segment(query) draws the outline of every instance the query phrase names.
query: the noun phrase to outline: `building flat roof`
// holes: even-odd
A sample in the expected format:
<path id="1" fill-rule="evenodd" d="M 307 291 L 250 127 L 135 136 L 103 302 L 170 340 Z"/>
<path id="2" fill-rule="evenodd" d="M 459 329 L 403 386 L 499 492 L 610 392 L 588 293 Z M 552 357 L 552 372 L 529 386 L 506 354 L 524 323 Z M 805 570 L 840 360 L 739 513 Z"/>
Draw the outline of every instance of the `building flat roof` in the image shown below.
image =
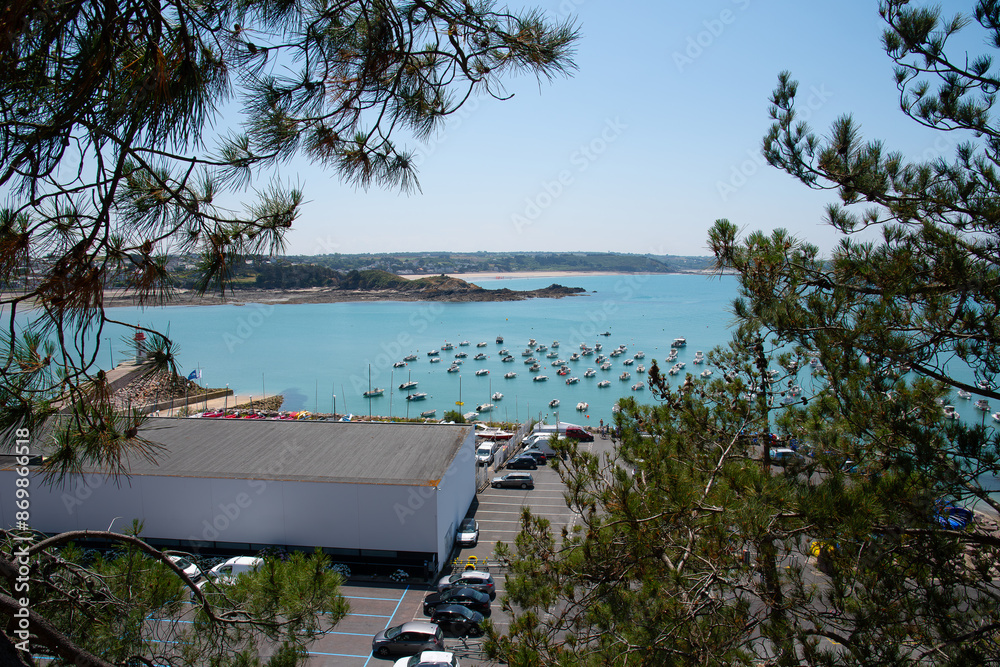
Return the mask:
<path id="1" fill-rule="evenodd" d="M 473 429 L 467 425 L 390 423 L 184 418 L 149 418 L 140 431 L 141 437 L 164 446 L 153 464 L 140 456 L 131 457 L 128 468 L 131 475 L 283 480 L 319 482 L 418 485 L 437 486 Z M 84 467 L 86 472 L 99 472 L 92 467 Z M 32 449 L 37 450 L 42 443 L 32 443 Z"/>

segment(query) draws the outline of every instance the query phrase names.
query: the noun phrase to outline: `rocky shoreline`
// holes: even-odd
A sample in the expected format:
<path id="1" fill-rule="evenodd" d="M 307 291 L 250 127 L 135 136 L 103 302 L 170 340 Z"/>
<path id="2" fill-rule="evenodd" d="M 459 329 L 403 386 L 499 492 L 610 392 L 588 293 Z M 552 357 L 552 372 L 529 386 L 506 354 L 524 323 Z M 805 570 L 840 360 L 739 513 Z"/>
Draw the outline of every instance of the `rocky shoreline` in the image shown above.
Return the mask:
<path id="1" fill-rule="evenodd" d="M 190 306 L 230 304 L 241 305 L 251 303 L 276 304 L 306 304 L 375 301 L 434 301 L 457 302 L 492 302 L 524 300 L 534 298 L 562 298 L 587 292 L 584 288 L 563 286 L 555 283 L 545 288 L 521 291 L 505 288 L 492 290 L 479 287 L 473 284 L 456 281 L 464 285 L 445 286 L 435 289 L 402 290 L 398 289 L 352 290 L 332 288 L 314 288 L 294 290 L 272 290 L 244 289 L 227 292 L 224 296 L 217 293 L 201 295 L 191 290 L 177 290 L 164 305 Z M 109 307 L 134 306 L 138 305 L 134 296 L 110 291 L 104 295 L 104 306 Z"/>

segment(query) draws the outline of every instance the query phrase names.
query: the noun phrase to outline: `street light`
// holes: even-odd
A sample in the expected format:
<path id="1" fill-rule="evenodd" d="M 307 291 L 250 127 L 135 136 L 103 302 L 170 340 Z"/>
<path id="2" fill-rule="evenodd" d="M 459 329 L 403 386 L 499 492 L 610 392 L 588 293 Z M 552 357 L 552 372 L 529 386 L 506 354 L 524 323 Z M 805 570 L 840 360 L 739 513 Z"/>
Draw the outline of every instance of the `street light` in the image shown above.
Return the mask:
<path id="1" fill-rule="evenodd" d="M 110 359 L 111 363 L 112 370 L 115 366 L 113 356 L 113 352 L 112 339 L 109 337 L 105 337 L 105 340 L 108 342 Z"/>

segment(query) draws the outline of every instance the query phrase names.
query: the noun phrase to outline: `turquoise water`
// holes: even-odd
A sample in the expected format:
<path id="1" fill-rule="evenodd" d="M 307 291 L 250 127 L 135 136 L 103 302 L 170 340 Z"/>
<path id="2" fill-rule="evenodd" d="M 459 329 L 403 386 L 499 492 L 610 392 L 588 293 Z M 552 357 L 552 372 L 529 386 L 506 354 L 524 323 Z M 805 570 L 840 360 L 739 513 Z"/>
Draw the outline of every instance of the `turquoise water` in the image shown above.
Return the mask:
<path id="1" fill-rule="evenodd" d="M 566 298 L 494 303 L 386 302 L 291 305 L 201 306 L 143 310 L 132 308 L 113 309 L 113 317 L 167 331 L 177 343 L 183 372 L 201 368 L 203 386 L 228 386 L 241 395 L 283 394 L 285 409 L 329 412 L 350 413 L 417 417 L 423 411 L 435 409 L 439 417 L 462 401 L 462 412 L 473 411 L 478 404 L 493 402 L 493 419 L 555 418 L 587 424 L 610 418 L 612 405 L 623 395 L 649 396 L 649 391 L 633 392 L 629 387 L 645 378 L 634 369 L 641 363 L 648 367 L 654 358 L 663 363 L 674 337 L 685 336 L 689 345 L 678 358 L 689 363 L 685 371 L 700 370 L 690 362 L 696 350 L 706 351 L 728 340 L 731 315 L 727 310 L 737 291 L 735 278 L 680 275 L 563 277 L 557 282 L 587 289 L 587 294 Z M 532 374 L 520 355 L 532 337 L 545 346 L 560 341 L 559 358 L 566 360 L 580 383 L 568 386 L 541 352 L 535 354 L 543 370 Z M 605 354 L 624 343 L 627 353 L 613 360 L 611 371 L 600 371 L 592 356 L 570 363 L 569 357 L 583 342 L 591 346 L 600 342 Z M 553 283 L 551 277 L 475 281 L 486 288 L 532 289 Z M 411 379 L 419 383 L 415 390 L 429 395 L 424 401 L 406 401 L 397 385 Z M 460 373 L 446 373 L 455 353 L 468 352 Z M 370 401 L 361 395 L 369 386 L 369 371 L 372 387 L 385 388 L 385 396 Z M 620 363 L 640 350 L 647 356 L 627 370 Z M 114 332 L 112 357 L 123 352 L 122 332 Z M 411 352 L 418 357 L 402 369 L 391 366 Z M 501 363 L 498 351 L 507 347 L 516 361 Z M 441 362 L 430 364 L 427 351 L 440 350 Z M 574 407 L 583 400 L 591 405 L 587 412 L 579 413 Z M 623 369 L 632 373 L 629 382 L 617 379 Z M 612 381 L 609 389 L 596 388 L 602 378 Z M 597 377 L 584 378 L 588 366 L 597 369 Z M 533 382 L 535 374 L 548 375 L 548 382 Z M 472 360 L 478 351 L 488 355 L 484 361 Z M 561 400 L 558 409 L 548 407 L 552 398 Z M 476 377 L 474 370 L 486 368 L 490 374 Z M 504 399 L 492 402 L 491 394 L 500 391 Z M 446 341 L 456 345 L 452 351 L 441 350 Z M 514 380 L 502 377 L 508 370 L 518 374 Z M 498 335 L 504 336 L 504 345 L 494 343 Z"/>
<path id="2" fill-rule="evenodd" d="M 633 392 L 630 386 L 644 379 L 635 366 L 665 360 L 674 337 L 685 336 L 689 345 L 678 354 L 687 365 L 683 372 L 699 373 L 703 367 L 690 363 L 697 349 L 705 352 L 729 341 L 732 318 L 729 308 L 738 291 L 735 276 L 633 275 L 627 276 L 577 276 L 558 279 L 561 284 L 586 288 L 587 294 L 566 298 L 494 303 L 372 302 L 296 305 L 196 306 L 142 310 L 134 308 L 111 309 L 111 317 L 167 331 L 177 344 L 183 373 L 201 368 L 203 386 L 230 387 L 239 395 L 283 394 L 285 409 L 413 417 L 433 408 L 439 418 L 449 409 L 472 412 L 478 404 L 494 402 L 494 420 L 556 419 L 590 425 L 610 418 L 613 404 L 625 394 L 651 401 L 649 390 Z M 560 341 L 559 358 L 566 359 L 583 344 L 603 343 L 605 354 L 624 343 L 628 352 L 612 361 L 612 371 L 600 371 L 592 356 L 568 363 L 579 383 L 567 386 L 543 354 L 535 353 L 543 370 L 531 373 L 520 355 L 532 337 L 545 346 Z M 534 289 L 553 283 L 550 277 L 475 281 L 486 288 Z M 988 416 L 953 395 L 951 401 L 967 423 L 994 424 Z M 113 350 L 102 350 L 100 361 L 106 364 L 125 353 L 121 331 L 107 330 Z M 424 401 L 407 401 L 397 385 L 410 379 L 419 383 L 414 390 L 428 395 Z M 468 352 L 460 373 L 446 373 L 455 353 Z M 370 386 L 384 388 L 385 396 L 368 400 L 361 395 Z M 641 350 L 646 357 L 627 369 L 621 363 Z M 404 368 L 392 368 L 392 364 L 410 353 L 418 356 Z M 503 347 L 509 349 L 515 362 L 502 364 L 498 352 Z M 441 363 L 429 363 L 427 351 L 440 350 Z M 581 400 L 590 404 L 583 414 L 574 409 Z M 597 368 L 597 377 L 584 378 L 586 368 Z M 632 374 L 628 382 L 617 379 L 624 369 Z M 537 373 L 549 376 L 547 382 L 532 382 Z M 606 390 L 596 387 L 602 378 L 612 382 Z M 488 355 L 482 362 L 471 359 L 479 351 Z M 517 379 L 504 379 L 506 371 L 517 371 Z M 456 346 L 450 352 L 440 349 L 447 341 Z M 490 400 L 494 391 L 503 393 L 503 400 Z M 489 369 L 489 375 L 475 376 L 476 369 Z M 553 398 L 561 401 L 558 408 L 548 407 Z M 685 375 L 667 376 L 676 384 Z M 503 346 L 494 343 L 498 334 L 504 337 Z"/>

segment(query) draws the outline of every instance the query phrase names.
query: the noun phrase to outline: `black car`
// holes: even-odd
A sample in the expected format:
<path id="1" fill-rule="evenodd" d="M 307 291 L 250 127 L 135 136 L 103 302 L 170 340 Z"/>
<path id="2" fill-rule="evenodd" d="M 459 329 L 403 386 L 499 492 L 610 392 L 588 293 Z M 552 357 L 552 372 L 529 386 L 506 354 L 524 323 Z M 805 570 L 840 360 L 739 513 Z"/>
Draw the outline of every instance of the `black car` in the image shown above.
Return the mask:
<path id="1" fill-rule="evenodd" d="M 510 469 L 533 470 L 537 469 L 538 465 L 533 457 L 526 455 L 522 455 L 508 461 L 506 468 Z"/>
<path id="2" fill-rule="evenodd" d="M 489 595 L 471 588 L 465 587 L 446 590 L 440 593 L 433 593 L 425 597 L 423 604 L 423 613 L 427 616 L 432 616 L 435 609 L 443 605 L 460 605 L 487 616 L 490 611 L 490 599 Z"/>
<path id="3" fill-rule="evenodd" d="M 436 607 L 430 617 L 431 622 L 439 627 L 446 633 L 456 636 L 481 636 L 486 632 L 483 626 L 484 616 L 480 613 L 459 605 L 449 604 Z"/>
<path id="4" fill-rule="evenodd" d="M 547 462 L 547 456 L 542 452 L 538 450 L 528 450 L 521 453 L 520 457 L 531 457 L 535 462 L 537 466 L 545 465 Z"/>

